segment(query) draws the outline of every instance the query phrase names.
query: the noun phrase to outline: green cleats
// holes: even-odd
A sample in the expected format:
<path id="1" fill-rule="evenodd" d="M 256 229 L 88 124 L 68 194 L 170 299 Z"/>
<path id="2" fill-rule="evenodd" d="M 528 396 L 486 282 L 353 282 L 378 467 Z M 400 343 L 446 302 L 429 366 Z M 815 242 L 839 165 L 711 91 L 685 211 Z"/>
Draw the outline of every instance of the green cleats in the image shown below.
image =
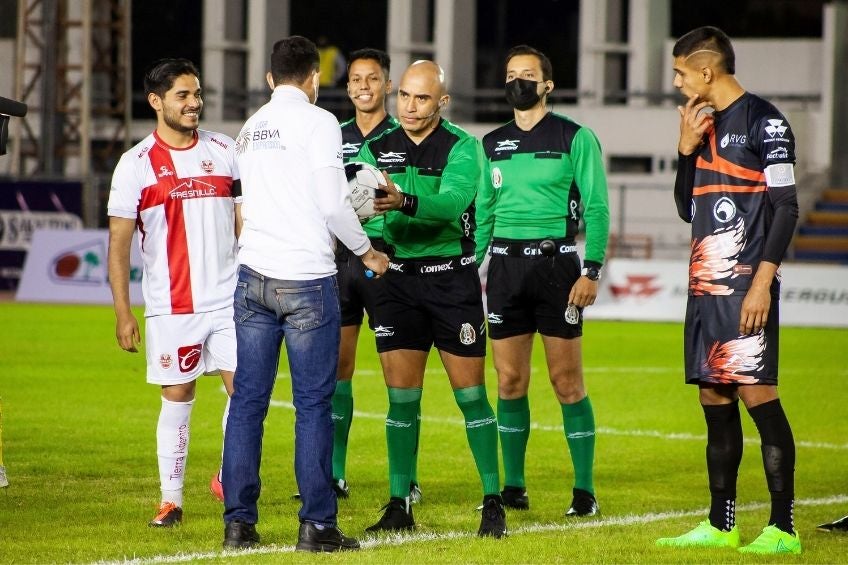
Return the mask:
<path id="1" fill-rule="evenodd" d="M 793 535 L 783 531 L 773 525 L 764 528 L 761 534 L 750 544 L 740 548 L 738 551 L 742 553 L 761 554 L 766 554 L 770 555 L 787 553 L 792 554 L 801 554 L 802 550 L 799 536 L 797 532 Z"/>
<path id="2" fill-rule="evenodd" d="M 704 520 L 696 527 L 690 531 L 680 536 L 671 538 L 661 538 L 655 541 L 657 546 L 672 547 L 710 547 L 721 548 L 725 547 L 734 548 L 738 548 L 740 544 L 740 539 L 738 527 L 734 526 L 732 530 L 728 531 L 723 531 L 716 528 L 710 524 L 709 520 Z"/>

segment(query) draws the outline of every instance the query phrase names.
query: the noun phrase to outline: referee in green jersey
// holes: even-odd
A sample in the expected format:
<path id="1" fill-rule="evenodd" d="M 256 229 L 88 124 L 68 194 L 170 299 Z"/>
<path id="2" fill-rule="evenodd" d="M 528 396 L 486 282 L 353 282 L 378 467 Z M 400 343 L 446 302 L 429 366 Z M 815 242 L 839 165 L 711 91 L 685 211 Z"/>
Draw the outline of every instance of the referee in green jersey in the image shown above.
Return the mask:
<path id="1" fill-rule="evenodd" d="M 530 423 L 530 411 L 527 395 L 530 378 L 530 359 L 535 332 L 541 333 L 551 383 L 562 411 L 564 429 L 574 469 L 573 499 L 566 516 L 594 516 L 598 511 L 593 480 L 595 433 L 594 413 L 584 384 L 581 355 L 582 309 L 595 301 L 608 238 L 609 220 L 607 186 L 599 142 L 591 130 L 547 109 L 547 98 L 554 86 L 551 63 L 544 53 L 522 44 L 510 50 L 506 59 L 506 99 L 514 109 L 514 120 L 484 136 L 483 145 L 485 155 L 483 181 L 478 200 L 477 257 L 481 259 L 488 247 L 490 261 L 487 282 L 488 325 L 499 383 L 497 415 L 504 463 L 505 487 L 502 494 L 506 507 L 529 509 L 524 470 Z M 586 225 L 586 251 L 582 265 L 576 249 L 575 240 L 581 218 Z"/>

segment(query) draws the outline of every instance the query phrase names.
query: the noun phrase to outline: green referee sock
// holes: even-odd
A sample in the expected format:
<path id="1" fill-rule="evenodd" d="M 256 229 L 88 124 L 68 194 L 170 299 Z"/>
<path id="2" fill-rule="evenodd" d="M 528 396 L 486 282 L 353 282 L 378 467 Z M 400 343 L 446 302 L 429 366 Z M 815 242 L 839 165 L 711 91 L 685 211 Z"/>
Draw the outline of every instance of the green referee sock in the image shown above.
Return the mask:
<path id="1" fill-rule="evenodd" d="M 500 494 L 500 487 L 498 461 L 498 435 L 496 418 L 487 398 L 485 385 L 478 385 L 454 390 L 455 397 L 465 419 L 467 438 L 481 479 L 484 495 Z"/>
<path id="2" fill-rule="evenodd" d="M 593 476 L 594 449 L 595 443 L 595 425 L 592 407 L 588 395 L 581 400 L 573 404 L 562 404 L 563 425 L 574 469 L 575 479 L 574 487 L 588 492 L 594 495 Z"/>
<path id="3" fill-rule="evenodd" d="M 398 388 L 388 387 L 389 408 L 386 420 L 386 433 L 389 465 L 390 497 L 407 498 L 409 495 L 410 474 L 416 448 L 417 436 L 417 421 L 420 410 L 420 404 L 422 393 L 422 388 Z"/>
<path id="4" fill-rule="evenodd" d="M 515 399 L 498 399 L 498 428 L 502 451 L 505 476 L 504 486 L 525 487 L 525 455 L 530 432 L 530 412 L 528 399 L 526 395 Z"/>
<path id="5" fill-rule="evenodd" d="M 332 400 L 332 418 L 334 425 L 334 437 L 332 463 L 334 479 L 346 479 L 346 457 L 350 427 L 352 423 L 353 410 L 352 381 L 337 381 L 335 390 Z"/>
<path id="6" fill-rule="evenodd" d="M 417 485 L 419 485 L 417 473 L 418 467 L 417 467 L 420 443 L 421 419 L 420 402 L 419 404 L 419 410 L 415 421 L 416 435 L 415 447 L 414 451 L 410 476 L 410 480 Z"/>

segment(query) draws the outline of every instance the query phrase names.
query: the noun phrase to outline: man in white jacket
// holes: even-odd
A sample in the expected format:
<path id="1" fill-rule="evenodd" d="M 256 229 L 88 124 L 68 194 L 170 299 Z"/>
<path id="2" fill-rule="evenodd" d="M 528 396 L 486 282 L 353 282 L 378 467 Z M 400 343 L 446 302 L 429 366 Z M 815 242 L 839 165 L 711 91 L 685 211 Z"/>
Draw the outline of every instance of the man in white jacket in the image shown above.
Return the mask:
<path id="1" fill-rule="evenodd" d="M 263 427 L 277 371 L 281 342 L 285 341 L 289 360 L 296 417 L 295 432 L 295 473 L 301 500 L 298 550 L 327 551 L 359 548 L 357 540 L 342 535 L 337 526 L 337 499 L 332 487 L 333 424 L 331 414 L 340 336 L 340 320 L 334 256 L 335 237 L 362 259 L 365 266 L 380 276 L 388 266 L 388 256 L 373 249 L 351 206 L 343 165 L 341 131 L 335 116 L 315 106 L 319 83 L 319 56 L 316 46 L 304 37 L 292 36 L 274 44 L 267 81 L 273 90 L 272 99 L 247 120 L 236 140 L 236 153 L 243 184 L 242 230 L 239 240 L 239 278 L 234 298 L 238 360 L 224 449 L 223 482 L 225 498 L 225 548 L 245 548 L 260 542 L 255 527 L 260 486 L 259 473 Z"/>

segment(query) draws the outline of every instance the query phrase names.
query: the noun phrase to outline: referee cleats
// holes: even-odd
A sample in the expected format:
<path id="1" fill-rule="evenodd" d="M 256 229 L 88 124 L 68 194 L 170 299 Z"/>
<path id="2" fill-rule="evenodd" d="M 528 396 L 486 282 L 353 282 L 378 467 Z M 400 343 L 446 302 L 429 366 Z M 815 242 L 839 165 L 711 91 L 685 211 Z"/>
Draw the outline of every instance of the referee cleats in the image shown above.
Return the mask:
<path id="1" fill-rule="evenodd" d="M 334 479 L 333 486 L 333 490 L 335 491 L 337 498 L 346 499 L 350 496 L 350 488 L 345 479 Z"/>
<path id="2" fill-rule="evenodd" d="M 162 502 L 159 508 L 158 513 L 154 519 L 149 522 L 149 526 L 158 528 L 179 526 L 182 522 L 183 510 L 174 503 L 172 502 Z"/>
<path id="3" fill-rule="evenodd" d="M 842 518 L 829 523 L 822 524 L 817 526 L 817 530 L 825 532 L 829 532 L 848 533 L 848 515 Z"/>
<path id="4" fill-rule="evenodd" d="M 221 502 L 224 502 L 224 496 L 223 487 L 219 471 L 214 474 L 210 481 L 210 485 L 209 486 L 211 494 L 218 500 Z"/>
<path id="5" fill-rule="evenodd" d="M 502 498 L 498 495 L 486 495 L 483 501 L 481 522 L 478 531 L 478 536 L 500 538 L 507 535 L 504 505 Z"/>
<path id="6" fill-rule="evenodd" d="M 411 530 L 415 528 L 415 524 L 412 509 L 406 499 L 396 497 L 392 497 L 388 503 L 380 509 L 385 512 L 380 520 L 376 523 L 366 528 L 367 532 Z"/>
<path id="7" fill-rule="evenodd" d="M 573 499 L 571 505 L 565 513 L 566 517 L 591 517 L 599 514 L 599 506 L 594 495 L 584 489 L 573 488 Z"/>
<path id="8" fill-rule="evenodd" d="M 739 553 L 764 554 L 768 555 L 781 554 L 802 554 L 800 538 L 797 532 L 793 534 L 788 533 L 780 529 L 773 525 L 769 525 L 763 529 L 762 533 L 750 544 L 738 549 Z"/>
<path id="9" fill-rule="evenodd" d="M 661 538 L 655 541 L 657 546 L 672 547 L 712 547 L 719 548 L 724 547 L 735 548 L 739 547 L 740 541 L 739 531 L 736 525 L 729 531 L 720 530 L 711 525 L 710 520 L 704 520 L 693 529 L 679 536 L 670 538 Z"/>
<path id="10" fill-rule="evenodd" d="M 410 487 L 409 496 L 410 504 L 419 504 L 422 500 L 422 492 L 419 485 L 414 482 L 410 482 Z"/>
<path id="11" fill-rule="evenodd" d="M 512 509 L 523 510 L 529 510 L 529 498 L 526 489 L 523 487 L 510 486 L 506 485 L 501 493 L 504 506 Z"/>

